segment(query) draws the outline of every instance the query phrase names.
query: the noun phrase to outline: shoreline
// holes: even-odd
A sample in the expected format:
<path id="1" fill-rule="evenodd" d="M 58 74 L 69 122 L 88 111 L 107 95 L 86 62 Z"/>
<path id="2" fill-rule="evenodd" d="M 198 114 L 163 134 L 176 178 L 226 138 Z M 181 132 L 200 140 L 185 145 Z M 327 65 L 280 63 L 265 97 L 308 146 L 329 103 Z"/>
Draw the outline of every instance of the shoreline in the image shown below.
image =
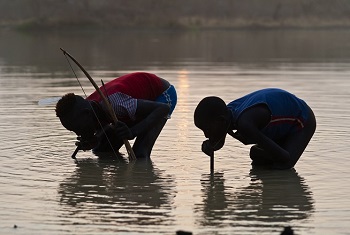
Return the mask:
<path id="1" fill-rule="evenodd" d="M 300 0 L 265 0 L 262 4 L 261 0 L 222 0 L 214 3 L 208 0 L 179 0 L 175 1 L 157 0 L 157 4 L 152 0 L 135 0 L 131 1 L 115 0 L 98 1 L 94 0 L 76 1 L 61 1 L 49 0 L 45 1 L 29 0 L 0 1 L 0 28 L 8 28 L 20 30 L 57 30 L 70 28 L 107 30 L 116 29 L 148 29 L 197 30 L 224 29 L 230 30 L 245 29 L 309 29 L 350 28 L 350 3 L 346 0 L 333 0 L 330 4 L 329 0 L 310 1 Z"/>
<path id="2" fill-rule="evenodd" d="M 267 24 L 263 24 L 231 25 L 230 26 L 226 25 L 206 26 L 207 25 L 196 26 L 188 25 L 174 26 L 168 27 L 164 25 L 155 26 L 151 25 L 134 25 L 126 27 L 124 26 L 111 26 L 81 23 L 82 24 L 68 24 L 64 23 L 50 24 L 23 23 L 7 24 L 0 24 L 0 30 L 3 31 L 9 30 L 10 31 L 52 31 L 52 32 L 65 30 L 70 31 L 70 30 L 75 31 L 77 30 L 82 31 L 147 31 L 214 31 L 218 30 L 239 31 L 244 30 L 248 31 L 253 30 L 322 30 L 346 30 L 350 29 L 350 24 L 339 24 L 333 23 L 335 24 L 327 23 L 329 24 L 307 25 L 297 25 L 293 24 L 287 25 Z"/>

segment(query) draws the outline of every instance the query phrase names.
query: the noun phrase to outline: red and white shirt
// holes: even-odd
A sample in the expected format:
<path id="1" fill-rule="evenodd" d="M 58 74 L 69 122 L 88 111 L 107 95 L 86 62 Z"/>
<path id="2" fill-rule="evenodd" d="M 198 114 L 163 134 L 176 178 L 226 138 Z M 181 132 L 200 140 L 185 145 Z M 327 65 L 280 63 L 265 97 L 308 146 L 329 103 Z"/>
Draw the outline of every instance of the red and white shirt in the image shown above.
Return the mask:
<path id="1" fill-rule="evenodd" d="M 163 84 L 160 78 L 153 74 L 142 72 L 137 72 L 124 75 L 113 80 L 105 84 L 105 86 L 100 88 L 101 90 L 109 100 L 116 114 L 117 118 L 123 121 L 132 121 L 136 119 L 135 115 L 137 107 L 137 99 L 141 99 L 153 101 L 162 94 L 164 89 Z M 91 101 L 95 101 L 102 104 L 102 99 L 97 91 L 96 91 L 86 98 L 86 99 Z"/>

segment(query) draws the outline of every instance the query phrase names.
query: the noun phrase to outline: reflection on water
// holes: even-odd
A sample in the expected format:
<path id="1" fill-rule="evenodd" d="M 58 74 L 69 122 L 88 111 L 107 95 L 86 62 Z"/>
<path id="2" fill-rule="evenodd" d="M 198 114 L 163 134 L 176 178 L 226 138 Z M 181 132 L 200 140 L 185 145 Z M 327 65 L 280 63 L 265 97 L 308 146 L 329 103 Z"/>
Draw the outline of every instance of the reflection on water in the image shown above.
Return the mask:
<path id="1" fill-rule="evenodd" d="M 288 225 L 291 221 L 307 219 L 314 211 L 312 194 L 309 188 L 294 169 L 283 171 L 272 171 L 264 169 L 253 168 L 250 172 L 251 183 L 247 186 L 235 189 L 233 193 L 225 188 L 225 178 L 223 173 L 207 174 L 203 175 L 201 181 L 203 196 L 203 202 L 196 205 L 196 212 L 200 214 L 199 219 L 199 223 L 203 226 L 221 226 L 226 225 L 235 226 L 251 226 L 247 221 L 251 221 L 257 227 L 273 227 L 277 224 L 284 224 Z"/>
<path id="2" fill-rule="evenodd" d="M 0 234 L 122 234 L 126 233 L 173 234 L 179 229 L 192 231 L 196 234 L 267 234 L 278 234 L 284 226 L 291 226 L 297 234 L 346 234 L 349 230 L 350 211 L 348 165 L 348 154 L 350 150 L 349 128 L 350 112 L 350 66 L 350 30 L 278 31 L 212 31 L 184 32 L 162 31 L 60 32 L 37 32 L 25 34 L 0 30 Z M 124 162 L 120 159 L 114 161 L 98 158 L 89 152 L 78 152 L 79 163 L 75 164 L 70 157 L 75 148 L 75 135 L 64 129 L 55 115 L 53 105 L 37 105 L 42 98 L 58 97 L 69 92 L 82 93 L 59 47 L 67 49 L 89 72 L 97 82 L 102 78 L 105 82 L 122 74 L 134 71 L 153 72 L 170 81 L 178 90 L 178 106 L 159 137 L 153 150 L 151 161 Z M 251 168 L 249 156 L 249 146 L 244 146 L 231 138 L 226 138 L 226 144 L 215 156 L 215 175 L 209 175 L 209 159 L 199 150 L 205 136 L 193 124 L 193 111 L 203 96 L 213 95 L 220 96 L 228 102 L 256 89 L 265 87 L 278 87 L 288 90 L 302 98 L 313 108 L 318 122 L 317 132 L 293 171 L 268 171 Z M 81 78 L 86 93 L 92 92 L 93 88 L 87 79 Z M 84 76 L 77 69 L 79 78 Z"/>
<path id="3" fill-rule="evenodd" d="M 245 201 L 245 205 L 254 205 L 255 209 L 256 209 L 255 220 L 267 222 L 288 222 L 294 220 L 299 220 L 308 218 L 312 213 L 314 209 L 312 194 L 304 179 L 293 169 L 284 171 L 268 171 L 260 169 L 252 169 L 250 173 L 251 180 L 251 184 L 236 195 L 237 199 Z M 245 217 L 252 218 L 244 212 L 245 207 L 241 204 L 236 205 L 237 209 L 242 211 L 239 217 L 243 218 Z"/>
<path id="4" fill-rule="evenodd" d="M 154 167 L 151 161 L 141 160 L 136 161 L 129 164 L 121 160 L 110 160 L 102 159 L 98 160 L 88 159 L 78 161 L 76 169 L 73 174 L 61 182 L 59 188 L 60 204 L 69 206 L 60 217 L 70 217 L 73 221 L 77 220 L 76 224 L 89 224 L 92 220 L 97 224 L 106 224 L 118 226 L 147 225 L 164 225 L 171 224 L 174 219 L 171 215 L 171 207 L 175 193 L 175 186 L 174 179 L 169 175 Z M 129 229 L 123 227 L 119 227 L 119 231 L 124 231 Z"/>
<path id="5" fill-rule="evenodd" d="M 203 204 L 196 204 L 196 212 L 203 214 L 199 218 L 199 223 L 203 226 L 208 225 L 215 226 L 219 226 L 224 222 L 224 218 L 232 213 L 229 202 L 231 196 L 225 191 L 225 187 L 224 182 L 225 181 L 223 173 L 216 173 L 212 174 L 203 174 L 201 181 L 203 196 Z"/>

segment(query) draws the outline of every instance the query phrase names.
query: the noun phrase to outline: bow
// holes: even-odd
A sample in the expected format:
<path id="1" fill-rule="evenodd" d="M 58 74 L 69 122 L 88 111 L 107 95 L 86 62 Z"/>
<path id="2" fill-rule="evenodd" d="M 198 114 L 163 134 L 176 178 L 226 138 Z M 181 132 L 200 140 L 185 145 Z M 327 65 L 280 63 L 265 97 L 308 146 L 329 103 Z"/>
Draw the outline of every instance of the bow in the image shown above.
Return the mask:
<path id="1" fill-rule="evenodd" d="M 66 51 L 64 49 L 60 48 L 63 53 L 68 56 L 71 60 L 75 62 L 76 64 L 83 72 L 89 80 L 101 97 L 104 103 L 107 108 L 107 110 L 112 119 L 115 125 L 116 123 L 117 125 L 118 120 L 113 108 L 110 103 L 106 97 L 102 92 L 98 86 L 92 78 L 79 62 L 71 55 Z M 123 141 L 128 153 L 130 158 L 135 161 L 136 157 L 130 144 L 127 139 L 124 139 Z"/>

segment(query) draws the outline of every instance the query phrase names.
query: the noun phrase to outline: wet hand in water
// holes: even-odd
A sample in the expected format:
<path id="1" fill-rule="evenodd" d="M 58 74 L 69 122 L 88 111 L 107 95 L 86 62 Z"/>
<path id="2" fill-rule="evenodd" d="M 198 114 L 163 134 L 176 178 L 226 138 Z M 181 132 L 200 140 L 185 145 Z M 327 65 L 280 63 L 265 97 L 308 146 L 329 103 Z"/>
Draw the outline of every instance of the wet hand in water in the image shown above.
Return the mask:
<path id="1" fill-rule="evenodd" d="M 214 150 L 209 140 L 205 140 L 202 144 L 202 150 L 206 155 L 210 156 L 210 157 L 214 155 Z"/>
<path id="2" fill-rule="evenodd" d="M 78 140 L 75 144 L 80 150 L 84 150 L 84 151 L 93 149 L 98 143 L 98 138 L 94 136 L 93 137 L 85 138 L 78 136 L 77 139 Z"/>
<path id="3" fill-rule="evenodd" d="M 126 139 L 130 140 L 134 138 L 134 135 L 130 128 L 125 124 L 126 123 L 120 122 L 118 120 L 116 127 L 115 125 L 115 129 L 118 135 L 121 139 Z"/>
<path id="4" fill-rule="evenodd" d="M 115 136 L 114 138 L 125 139 L 126 139 L 130 140 L 134 138 L 134 135 L 130 128 L 124 123 L 119 121 L 115 124 L 111 124 L 105 127 L 104 130 L 107 133 L 109 133 Z"/>

